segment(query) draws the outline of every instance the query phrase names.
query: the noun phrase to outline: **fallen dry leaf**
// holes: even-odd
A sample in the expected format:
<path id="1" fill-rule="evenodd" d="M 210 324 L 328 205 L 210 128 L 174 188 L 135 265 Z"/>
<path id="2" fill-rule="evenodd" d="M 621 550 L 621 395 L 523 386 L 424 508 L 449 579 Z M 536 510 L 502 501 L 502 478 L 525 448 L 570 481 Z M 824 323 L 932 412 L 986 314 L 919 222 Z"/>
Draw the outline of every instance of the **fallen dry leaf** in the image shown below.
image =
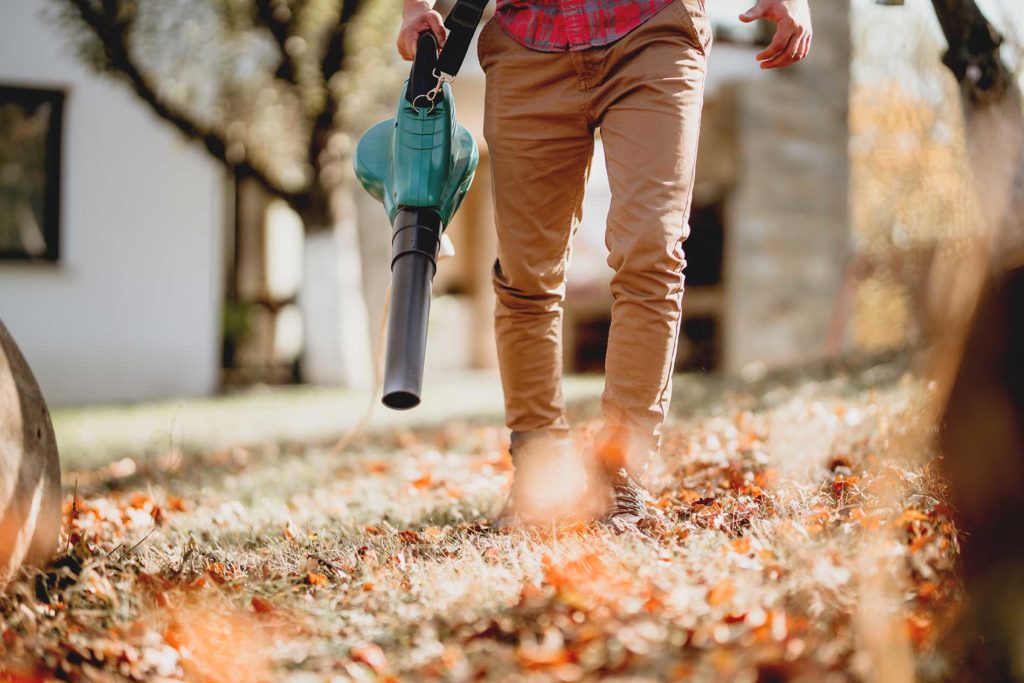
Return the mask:
<path id="1" fill-rule="evenodd" d="M 306 574 L 305 579 L 304 578 L 305 583 L 311 586 L 326 586 L 329 582 L 327 576 L 314 572 L 310 572 Z"/>

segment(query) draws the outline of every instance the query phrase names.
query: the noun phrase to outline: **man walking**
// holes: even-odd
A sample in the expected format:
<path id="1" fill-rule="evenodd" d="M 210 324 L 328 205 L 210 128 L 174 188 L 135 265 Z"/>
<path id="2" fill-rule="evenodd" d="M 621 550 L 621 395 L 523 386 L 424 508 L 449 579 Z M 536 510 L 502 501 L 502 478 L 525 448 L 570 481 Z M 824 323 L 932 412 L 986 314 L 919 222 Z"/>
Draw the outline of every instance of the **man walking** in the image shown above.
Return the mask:
<path id="1" fill-rule="evenodd" d="M 598 128 L 603 143 L 612 198 L 606 234 L 614 302 L 606 359 L 606 385 L 602 400 L 604 427 L 596 439 L 589 479 L 590 498 L 598 507 L 590 512 L 620 530 L 643 528 L 649 521 L 640 480 L 646 462 L 660 446 L 660 428 L 667 415 L 682 307 L 684 258 L 707 62 L 713 36 L 704 0 L 497 0 L 496 12 L 478 37 L 478 54 L 486 76 L 485 135 L 491 161 L 498 243 L 493 279 L 497 297 L 496 337 L 516 474 L 509 502 L 498 520 L 499 526 L 548 522 L 580 509 L 587 478 L 574 468 L 561 385 L 562 363 L 562 303 L 572 237 L 581 219 L 583 193 Z M 778 25 L 772 44 L 757 56 L 763 69 L 785 67 L 806 57 L 812 41 L 808 0 L 760 0 L 741 20 L 767 19 Z M 431 0 L 405 0 L 398 50 L 408 60 L 414 56 L 417 34 L 430 29 L 443 44 L 444 28 Z"/>

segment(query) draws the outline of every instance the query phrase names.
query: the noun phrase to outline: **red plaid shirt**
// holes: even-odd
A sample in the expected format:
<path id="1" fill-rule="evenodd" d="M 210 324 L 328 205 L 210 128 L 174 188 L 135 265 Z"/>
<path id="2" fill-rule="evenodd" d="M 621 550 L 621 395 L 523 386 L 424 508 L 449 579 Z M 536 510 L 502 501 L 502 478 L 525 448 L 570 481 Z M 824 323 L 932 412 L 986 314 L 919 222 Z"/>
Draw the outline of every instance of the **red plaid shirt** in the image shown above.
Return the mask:
<path id="1" fill-rule="evenodd" d="M 547 52 L 577 50 L 609 44 L 621 38 L 675 0 L 497 0 L 495 19 L 503 30 L 516 41 L 529 48 Z"/>

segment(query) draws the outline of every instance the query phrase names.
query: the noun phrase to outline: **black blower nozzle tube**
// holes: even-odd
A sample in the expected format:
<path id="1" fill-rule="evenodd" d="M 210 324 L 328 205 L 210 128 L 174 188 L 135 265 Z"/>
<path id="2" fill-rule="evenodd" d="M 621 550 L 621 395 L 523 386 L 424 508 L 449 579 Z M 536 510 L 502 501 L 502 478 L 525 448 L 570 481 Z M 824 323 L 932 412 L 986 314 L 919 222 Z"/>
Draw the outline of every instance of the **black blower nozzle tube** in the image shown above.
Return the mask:
<path id="1" fill-rule="evenodd" d="M 382 401 L 386 407 L 397 409 L 409 409 L 419 405 L 422 386 L 428 322 L 431 299 L 431 284 L 436 270 L 442 227 L 439 214 L 434 209 L 406 208 L 399 211 L 393 224 L 392 255 L 392 282 L 388 328 L 386 363 Z"/>

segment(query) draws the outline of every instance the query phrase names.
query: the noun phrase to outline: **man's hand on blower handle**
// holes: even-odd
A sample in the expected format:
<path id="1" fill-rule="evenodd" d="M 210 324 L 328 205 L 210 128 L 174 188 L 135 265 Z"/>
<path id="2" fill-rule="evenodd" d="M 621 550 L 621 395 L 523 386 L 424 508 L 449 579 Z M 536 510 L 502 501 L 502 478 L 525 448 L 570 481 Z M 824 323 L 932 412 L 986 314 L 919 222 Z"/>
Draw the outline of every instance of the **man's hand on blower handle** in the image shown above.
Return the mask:
<path id="1" fill-rule="evenodd" d="M 419 34 L 429 29 L 435 35 L 439 47 L 443 47 L 447 34 L 441 15 L 433 9 L 433 0 L 403 0 L 403 23 L 398 36 L 397 43 L 398 52 L 404 60 L 411 61 L 415 56 Z"/>
<path id="2" fill-rule="evenodd" d="M 771 69 L 789 66 L 805 58 L 810 50 L 812 39 L 812 26 L 808 0 L 758 0 L 757 4 L 739 17 L 742 22 L 749 23 L 759 19 L 767 19 L 777 25 L 775 36 L 770 45 L 756 56 L 762 69 Z"/>

